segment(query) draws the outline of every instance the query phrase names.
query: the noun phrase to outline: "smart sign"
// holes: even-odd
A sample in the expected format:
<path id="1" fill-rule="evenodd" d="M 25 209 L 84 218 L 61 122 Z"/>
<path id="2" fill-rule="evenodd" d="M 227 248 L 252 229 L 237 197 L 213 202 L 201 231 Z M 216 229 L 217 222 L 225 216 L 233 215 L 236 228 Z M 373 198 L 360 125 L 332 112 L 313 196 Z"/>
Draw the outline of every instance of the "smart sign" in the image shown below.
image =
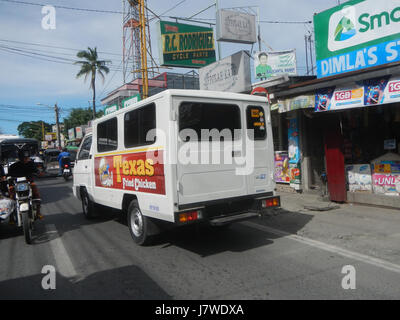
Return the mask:
<path id="1" fill-rule="evenodd" d="M 319 78 L 367 68 L 393 62 L 400 61 L 400 1 L 386 0 L 352 0 L 328 10 L 314 16 L 314 22 L 316 46 L 317 72 Z"/>

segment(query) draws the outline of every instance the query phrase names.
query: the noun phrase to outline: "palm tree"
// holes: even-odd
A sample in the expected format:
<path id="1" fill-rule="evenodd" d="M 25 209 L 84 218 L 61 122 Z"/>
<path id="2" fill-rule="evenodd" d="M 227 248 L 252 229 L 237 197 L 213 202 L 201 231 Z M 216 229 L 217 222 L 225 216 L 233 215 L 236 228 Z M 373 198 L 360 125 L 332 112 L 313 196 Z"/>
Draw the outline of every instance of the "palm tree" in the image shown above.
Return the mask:
<path id="1" fill-rule="evenodd" d="M 97 118 L 96 117 L 96 110 L 95 105 L 96 95 L 95 82 L 97 73 L 99 74 L 104 82 L 105 76 L 104 78 L 104 73 L 108 74 L 110 70 L 105 64 L 112 62 L 108 60 L 98 60 L 97 48 L 91 49 L 93 48 L 88 47 L 88 50 L 83 50 L 78 52 L 77 55 L 78 58 L 85 59 L 85 61 L 76 61 L 75 64 L 81 65 L 81 69 L 76 76 L 78 78 L 84 75 L 86 80 L 90 74 L 91 78 L 91 83 L 90 87 L 93 91 L 93 119 Z"/>

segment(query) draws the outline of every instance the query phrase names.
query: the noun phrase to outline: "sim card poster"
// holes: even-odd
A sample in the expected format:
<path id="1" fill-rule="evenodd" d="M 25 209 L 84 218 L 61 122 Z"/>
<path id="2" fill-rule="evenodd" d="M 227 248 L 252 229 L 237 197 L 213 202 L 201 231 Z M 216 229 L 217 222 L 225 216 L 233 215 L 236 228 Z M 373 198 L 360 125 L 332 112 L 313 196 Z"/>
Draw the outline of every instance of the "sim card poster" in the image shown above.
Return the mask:
<path id="1" fill-rule="evenodd" d="M 317 90 L 315 97 L 315 111 L 318 112 L 348 109 L 352 108 L 386 104 L 391 103 L 400 102 L 400 76 L 384 77 L 371 79 L 339 87 L 334 87 Z"/>

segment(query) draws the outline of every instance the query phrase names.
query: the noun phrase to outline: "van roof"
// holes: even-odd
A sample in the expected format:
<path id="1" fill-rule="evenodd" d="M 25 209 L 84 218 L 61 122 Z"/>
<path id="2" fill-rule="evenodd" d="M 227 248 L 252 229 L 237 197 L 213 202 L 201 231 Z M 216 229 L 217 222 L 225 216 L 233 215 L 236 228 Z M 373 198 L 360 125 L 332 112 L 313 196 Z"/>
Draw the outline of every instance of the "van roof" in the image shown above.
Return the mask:
<path id="1" fill-rule="evenodd" d="M 161 92 L 157 94 L 140 101 L 127 108 L 124 108 L 95 120 L 96 122 L 104 120 L 106 118 L 108 118 L 137 106 L 144 105 L 155 100 L 159 99 L 160 97 L 167 96 L 193 97 L 196 98 L 213 98 L 223 100 L 230 100 L 249 101 L 257 103 L 267 103 L 267 97 L 253 95 L 219 91 L 199 90 L 173 89 L 169 89 Z"/>

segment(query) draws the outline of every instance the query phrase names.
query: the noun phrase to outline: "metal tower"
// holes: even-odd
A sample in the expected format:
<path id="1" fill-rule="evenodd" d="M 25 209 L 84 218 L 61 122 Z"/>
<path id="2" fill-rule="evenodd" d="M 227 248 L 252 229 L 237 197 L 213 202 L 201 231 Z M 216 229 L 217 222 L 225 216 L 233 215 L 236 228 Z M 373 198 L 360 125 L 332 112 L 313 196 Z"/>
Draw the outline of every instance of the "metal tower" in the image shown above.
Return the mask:
<path id="1" fill-rule="evenodd" d="M 142 94 L 143 98 L 148 97 L 148 78 L 150 72 L 150 77 L 154 77 L 154 75 L 156 64 L 152 56 L 151 45 L 151 41 L 149 29 L 149 24 L 147 4 L 147 0 L 123 0 L 123 78 L 124 84 L 136 79 L 141 78 L 142 80 Z"/>

